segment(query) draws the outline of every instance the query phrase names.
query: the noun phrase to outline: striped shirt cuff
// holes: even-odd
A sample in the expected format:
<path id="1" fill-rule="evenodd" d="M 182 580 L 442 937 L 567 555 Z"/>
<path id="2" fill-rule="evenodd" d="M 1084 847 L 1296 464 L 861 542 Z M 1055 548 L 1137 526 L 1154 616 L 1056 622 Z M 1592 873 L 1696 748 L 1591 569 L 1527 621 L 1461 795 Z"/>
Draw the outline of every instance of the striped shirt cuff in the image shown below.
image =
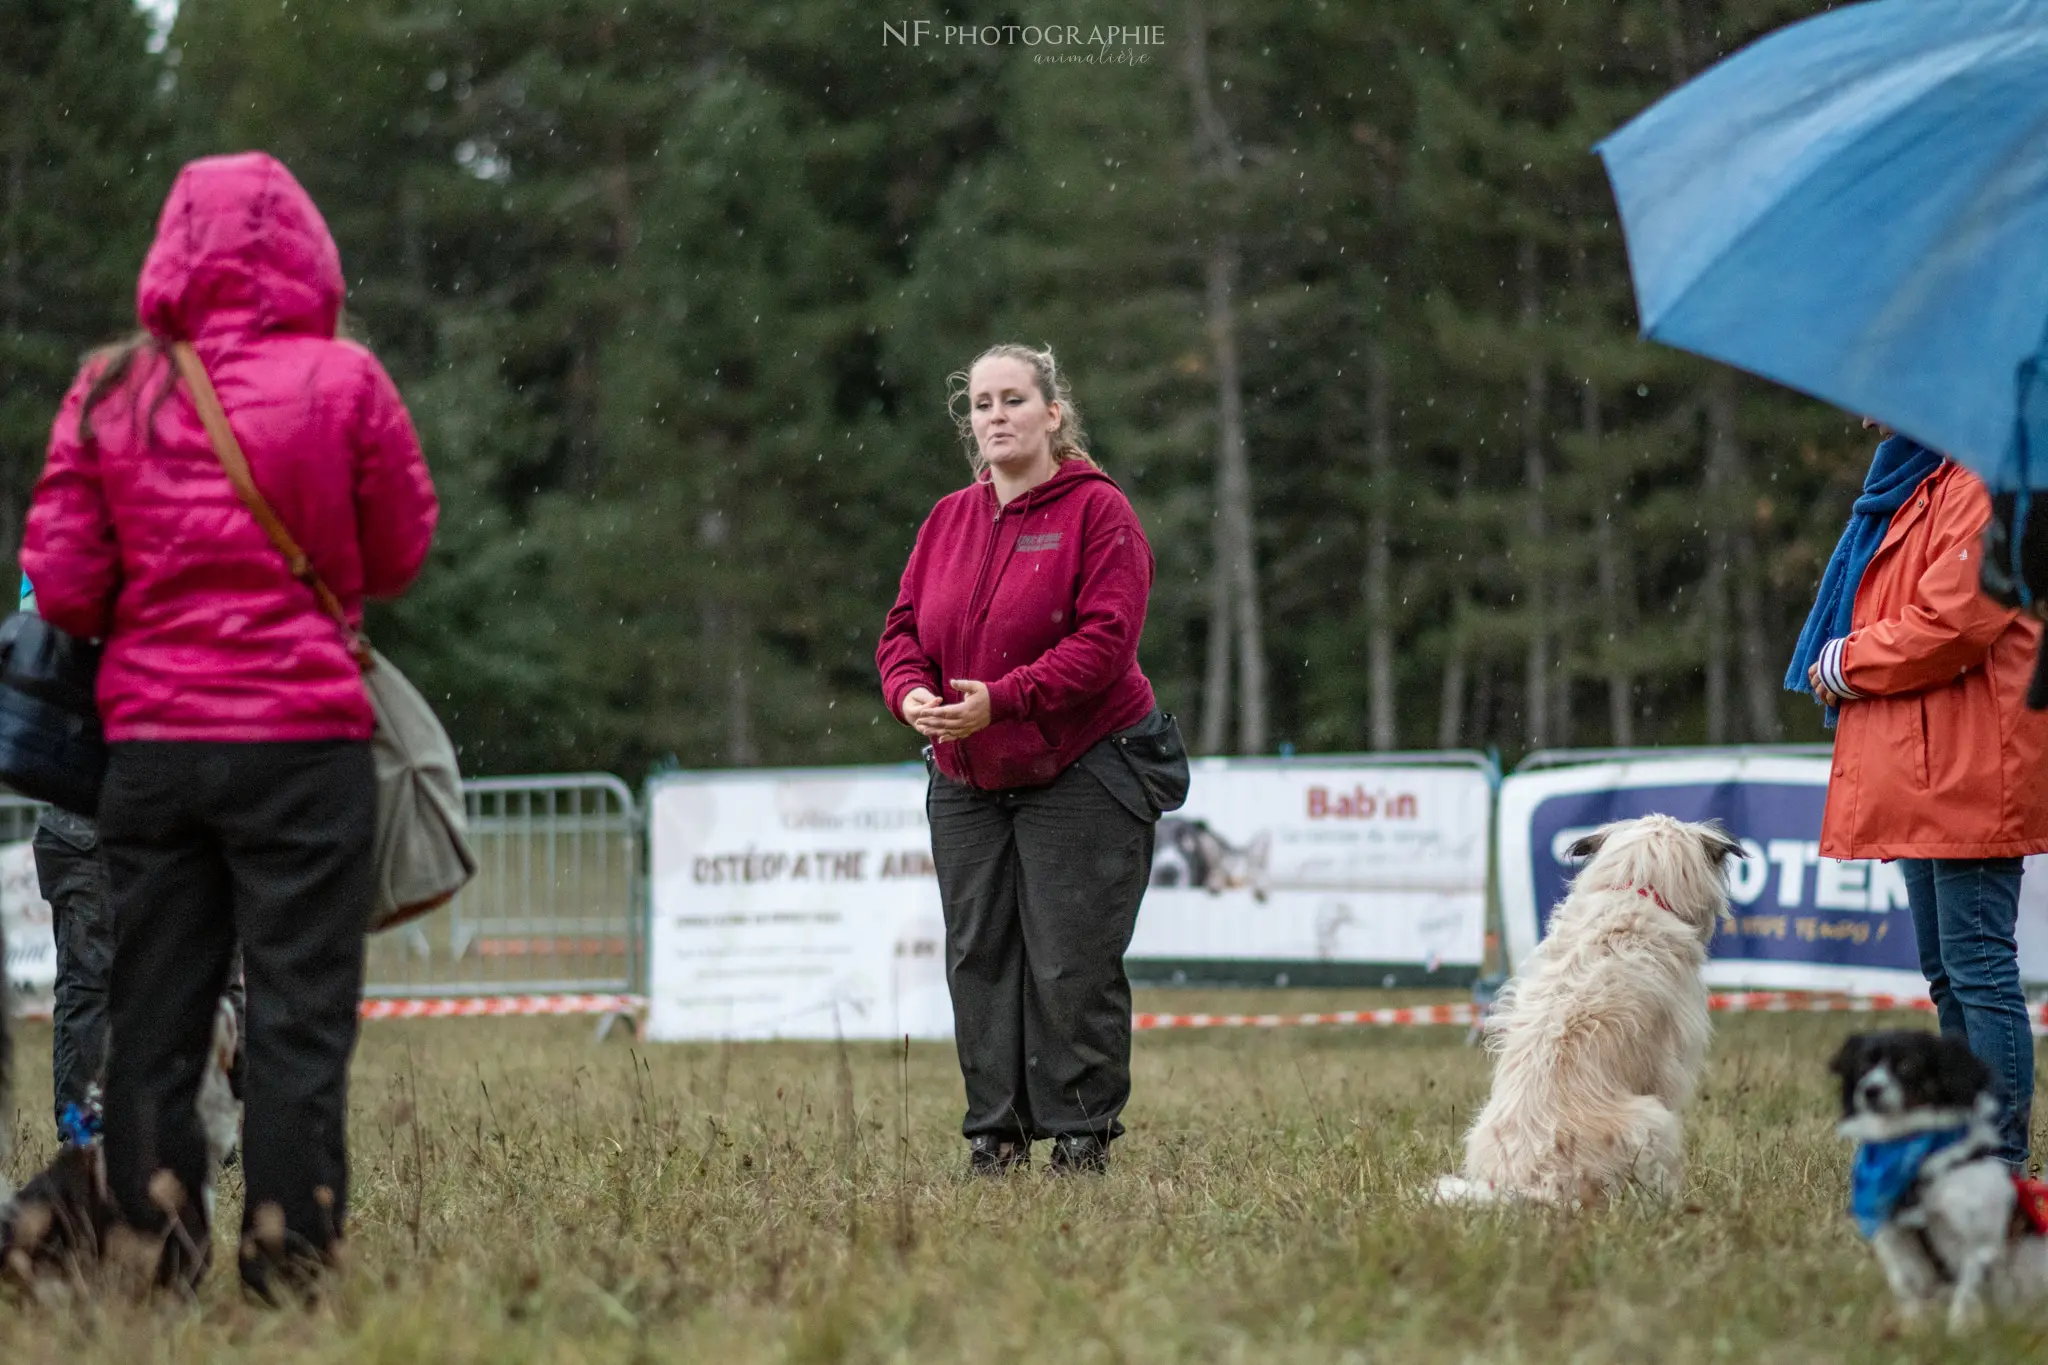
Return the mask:
<path id="1" fill-rule="evenodd" d="M 1843 656 L 1846 637 L 1829 640 L 1823 647 L 1818 660 L 1818 667 L 1823 685 L 1838 696 L 1847 699 L 1858 699 L 1863 695 L 1850 687 L 1845 681 Z"/>

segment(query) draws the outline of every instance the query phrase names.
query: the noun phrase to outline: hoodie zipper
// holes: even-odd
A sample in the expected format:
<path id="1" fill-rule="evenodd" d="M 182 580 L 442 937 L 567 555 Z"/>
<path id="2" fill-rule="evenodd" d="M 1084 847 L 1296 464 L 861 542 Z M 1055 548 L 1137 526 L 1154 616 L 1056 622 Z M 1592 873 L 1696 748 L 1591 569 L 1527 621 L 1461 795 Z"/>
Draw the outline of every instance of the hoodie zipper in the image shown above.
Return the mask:
<path id="1" fill-rule="evenodd" d="M 983 557 L 970 595 L 967 617 L 964 627 L 970 640 L 977 636 L 982 613 L 976 610 L 1000 534 L 1000 528 L 1007 508 L 998 502 L 991 520 Z M 964 740 L 958 751 L 963 773 L 967 778 L 969 785 L 973 785 L 972 771 Z M 1028 491 L 1018 501 L 1026 504 L 1030 496 Z"/>

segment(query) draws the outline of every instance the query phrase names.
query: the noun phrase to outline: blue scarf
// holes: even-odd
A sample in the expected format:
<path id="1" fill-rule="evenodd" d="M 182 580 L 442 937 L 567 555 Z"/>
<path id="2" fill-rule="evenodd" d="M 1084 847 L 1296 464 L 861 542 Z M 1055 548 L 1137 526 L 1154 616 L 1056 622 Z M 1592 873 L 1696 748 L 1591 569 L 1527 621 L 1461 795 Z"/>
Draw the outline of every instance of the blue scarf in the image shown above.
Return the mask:
<path id="1" fill-rule="evenodd" d="M 1850 1209 L 1864 1238 L 1869 1239 L 1887 1222 L 1905 1194 L 1911 1189 L 1926 1158 L 1968 1136 L 1967 1126 L 1919 1133 L 1886 1141 L 1859 1144 L 1852 1164 Z"/>
<path id="2" fill-rule="evenodd" d="M 1847 525 L 1829 560 L 1813 607 L 1802 630 L 1784 680 L 1786 690 L 1811 694 L 1808 672 L 1828 642 L 1851 633 L 1854 604 L 1861 579 L 1883 541 L 1893 516 L 1940 465 L 1943 457 L 1904 436 L 1895 435 L 1879 444 Z M 1832 727 L 1836 719 L 1835 708 L 1826 709 L 1825 725 Z"/>

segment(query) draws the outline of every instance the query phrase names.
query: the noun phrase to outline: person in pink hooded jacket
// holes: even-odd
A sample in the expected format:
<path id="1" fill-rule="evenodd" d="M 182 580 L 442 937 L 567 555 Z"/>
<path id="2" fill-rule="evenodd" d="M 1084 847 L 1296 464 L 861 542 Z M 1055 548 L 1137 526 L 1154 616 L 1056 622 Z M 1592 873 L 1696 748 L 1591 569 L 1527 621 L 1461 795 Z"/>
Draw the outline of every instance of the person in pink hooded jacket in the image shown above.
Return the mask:
<path id="1" fill-rule="evenodd" d="M 142 336 L 90 358 L 62 405 L 28 518 L 22 561 L 44 617 L 63 630 L 104 641 L 97 696 L 110 751 L 98 815 L 115 931 L 105 1103 L 107 1175 L 124 1221 L 163 1242 L 162 1280 L 196 1280 L 208 1257 L 206 1145 L 193 1106 L 234 944 L 242 943 L 247 992 L 242 1279 L 266 1299 L 303 1283 L 334 1255 L 347 1208 L 346 1098 L 374 889 L 375 781 L 369 745 L 375 718 L 349 643 L 236 496 L 166 351 L 172 341 L 195 344 L 260 488 L 354 618 L 366 598 L 400 594 L 424 563 L 439 509 L 418 441 L 395 386 L 369 351 L 335 336 L 345 289 L 337 248 L 316 206 L 284 166 L 260 152 L 195 160 L 181 171 L 167 200 L 137 288 Z M 174 1215 L 190 1235 L 165 1234 Z"/>

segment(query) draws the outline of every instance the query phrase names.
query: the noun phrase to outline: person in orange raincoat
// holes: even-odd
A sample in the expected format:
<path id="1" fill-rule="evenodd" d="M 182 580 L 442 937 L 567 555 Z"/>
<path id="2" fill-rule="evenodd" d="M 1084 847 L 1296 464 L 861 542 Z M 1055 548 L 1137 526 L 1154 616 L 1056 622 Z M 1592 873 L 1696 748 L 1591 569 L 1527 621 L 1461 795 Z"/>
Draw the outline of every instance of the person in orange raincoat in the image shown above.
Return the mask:
<path id="1" fill-rule="evenodd" d="M 1979 588 L 1983 533 L 1992 513 L 1989 493 L 1974 474 L 1901 435 L 1881 443 L 1787 673 L 1787 687 L 1812 693 L 1837 729 L 1819 851 L 1828 858 L 1901 860 L 1921 965 L 1944 1033 L 1962 1037 L 1998 1079 L 2006 1107 L 2003 1156 L 2018 1170 L 2027 1160 L 2034 1075 L 2033 1041 L 2018 969 L 2016 930 L 2022 857 L 2048 850 L 2048 713 L 2028 710 L 2024 702 L 2042 629 L 2037 621 L 1986 597 Z"/>

